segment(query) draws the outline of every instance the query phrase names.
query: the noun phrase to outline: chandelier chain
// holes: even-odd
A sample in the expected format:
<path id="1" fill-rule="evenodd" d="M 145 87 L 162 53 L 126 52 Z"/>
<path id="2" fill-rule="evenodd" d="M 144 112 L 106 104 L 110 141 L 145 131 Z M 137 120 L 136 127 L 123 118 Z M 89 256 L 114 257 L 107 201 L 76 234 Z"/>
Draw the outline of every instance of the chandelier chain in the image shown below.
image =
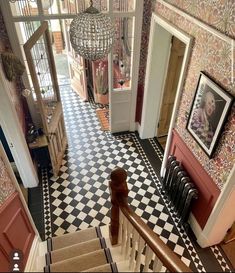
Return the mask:
<path id="1" fill-rule="evenodd" d="M 90 7 L 93 7 L 93 0 L 90 0 Z"/>

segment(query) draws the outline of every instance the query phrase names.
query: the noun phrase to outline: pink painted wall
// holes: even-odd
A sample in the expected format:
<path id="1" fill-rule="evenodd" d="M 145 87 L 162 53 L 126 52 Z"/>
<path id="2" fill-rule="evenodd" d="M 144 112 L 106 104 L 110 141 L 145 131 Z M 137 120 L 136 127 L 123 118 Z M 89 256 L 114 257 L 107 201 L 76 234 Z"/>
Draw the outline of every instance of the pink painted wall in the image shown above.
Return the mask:
<path id="1" fill-rule="evenodd" d="M 212 178 L 219 188 L 222 189 L 232 168 L 235 163 L 235 106 L 233 106 L 218 144 L 214 157 L 210 160 L 191 136 L 186 129 L 187 120 L 185 116 L 190 110 L 192 102 L 195 92 L 200 71 L 205 71 L 212 79 L 223 87 L 229 94 L 235 95 L 235 85 L 231 80 L 232 64 L 231 56 L 232 58 L 231 46 L 225 42 L 214 36 L 160 4 L 153 1 L 151 6 L 150 0 L 146 12 L 148 13 L 153 9 L 156 13 L 165 18 L 173 24 L 194 37 L 194 43 L 187 73 L 185 84 L 183 90 L 176 126 L 177 131 L 206 171 Z M 199 19 L 203 18 L 205 22 L 229 36 L 235 37 L 235 2 L 232 0 L 224 1 L 220 0 L 210 1 L 204 0 L 196 1 L 169 0 L 171 3 Z M 148 43 L 146 35 L 149 30 L 149 25 L 145 24 L 143 29 L 142 40 L 142 47 L 144 43 L 146 49 Z M 144 78 L 144 73 L 145 67 L 140 67 L 139 79 L 139 87 L 143 86 Z M 147 50 L 142 48 L 141 57 L 144 64 L 147 54 Z"/>

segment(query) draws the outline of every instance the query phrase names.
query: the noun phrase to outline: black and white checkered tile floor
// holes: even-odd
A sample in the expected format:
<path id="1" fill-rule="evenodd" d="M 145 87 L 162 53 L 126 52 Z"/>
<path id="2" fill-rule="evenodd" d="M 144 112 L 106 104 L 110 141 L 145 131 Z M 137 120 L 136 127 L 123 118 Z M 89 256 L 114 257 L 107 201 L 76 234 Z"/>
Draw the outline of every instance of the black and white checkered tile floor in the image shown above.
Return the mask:
<path id="1" fill-rule="evenodd" d="M 68 145 L 58 177 L 54 179 L 50 172 L 44 169 L 42 175 L 43 185 L 45 232 L 45 238 L 71 232 L 93 226 L 109 224 L 110 197 L 108 187 L 110 173 L 116 166 L 123 167 L 128 173 L 129 202 L 135 211 L 160 237 L 170 248 L 176 252 L 187 265 L 194 271 L 204 272 L 208 271 L 229 271 L 231 270 L 217 247 L 216 253 L 210 249 L 211 264 L 213 264 L 213 270 L 200 257 L 195 248 L 195 244 L 180 225 L 179 220 L 170 204 L 159 192 L 160 184 L 157 173 L 144 150 L 144 146 L 136 133 L 128 133 L 115 136 L 100 130 L 100 125 L 95 112 L 95 105 L 91 102 L 82 102 L 69 86 L 64 86 L 61 91 L 66 126 L 68 138 Z M 159 163 L 162 159 L 162 151 L 154 139 L 148 140 Z"/>

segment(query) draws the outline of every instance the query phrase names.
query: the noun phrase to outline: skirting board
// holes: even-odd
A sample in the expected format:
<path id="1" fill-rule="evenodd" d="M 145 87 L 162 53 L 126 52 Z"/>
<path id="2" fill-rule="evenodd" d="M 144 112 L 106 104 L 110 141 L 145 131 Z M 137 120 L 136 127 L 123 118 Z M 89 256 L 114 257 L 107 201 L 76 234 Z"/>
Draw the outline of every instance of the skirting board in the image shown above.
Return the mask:
<path id="1" fill-rule="evenodd" d="M 38 256 L 39 252 L 39 244 L 41 241 L 40 237 L 36 235 L 35 235 L 30 251 L 27 262 L 25 267 L 24 272 L 30 272 L 35 271 L 36 267 L 36 260 Z"/>
<path id="2" fill-rule="evenodd" d="M 192 230 L 197 239 L 197 243 L 203 248 L 210 246 L 209 240 L 208 240 L 206 236 L 204 236 L 203 231 L 198 223 L 196 219 L 192 213 L 190 213 L 189 219 L 189 223 Z"/>

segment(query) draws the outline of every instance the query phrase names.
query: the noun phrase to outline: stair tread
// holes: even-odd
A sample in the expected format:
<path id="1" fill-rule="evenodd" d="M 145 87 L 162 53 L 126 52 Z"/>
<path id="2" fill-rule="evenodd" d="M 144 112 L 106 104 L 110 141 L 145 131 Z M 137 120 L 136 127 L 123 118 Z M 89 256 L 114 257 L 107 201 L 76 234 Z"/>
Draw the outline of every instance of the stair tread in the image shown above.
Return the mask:
<path id="1" fill-rule="evenodd" d="M 84 254 L 80 256 L 71 258 L 65 260 L 50 264 L 50 265 L 45 267 L 45 272 L 79 272 L 83 271 L 88 270 L 91 268 L 93 268 L 107 264 L 112 262 L 109 249 L 99 249 L 101 250 L 94 251 L 87 254 Z"/>
<path id="2" fill-rule="evenodd" d="M 115 263 L 111 264 L 108 264 L 107 262 L 107 264 L 91 268 L 90 268 L 87 270 L 81 272 L 118 272 L 117 267 Z"/>
<path id="3" fill-rule="evenodd" d="M 46 254 L 46 256 L 47 264 L 54 263 L 82 255 L 104 248 L 106 248 L 106 244 L 104 238 L 97 238 L 88 241 L 76 244 L 63 248 L 58 249 Z"/>
<path id="4" fill-rule="evenodd" d="M 91 240 L 97 238 L 101 237 L 101 235 L 100 228 L 98 227 L 95 228 L 93 227 L 87 229 L 78 231 L 73 233 L 68 233 L 57 237 L 53 237 L 47 240 L 48 246 L 48 251 L 51 251 L 59 249 L 70 246 L 76 244 Z"/>

